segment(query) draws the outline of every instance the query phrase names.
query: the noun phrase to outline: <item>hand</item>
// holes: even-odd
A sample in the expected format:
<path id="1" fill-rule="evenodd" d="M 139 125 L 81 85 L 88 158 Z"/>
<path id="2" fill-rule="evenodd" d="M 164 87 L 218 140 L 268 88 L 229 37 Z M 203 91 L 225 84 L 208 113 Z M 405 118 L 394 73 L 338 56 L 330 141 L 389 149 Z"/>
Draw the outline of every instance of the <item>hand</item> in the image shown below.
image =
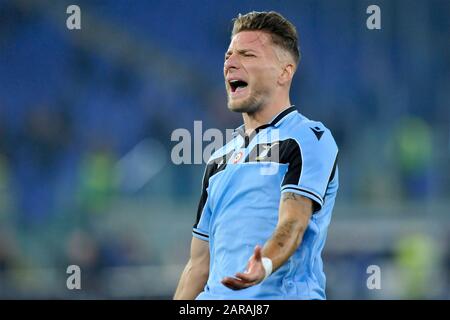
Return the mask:
<path id="1" fill-rule="evenodd" d="M 265 271 L 264 267 L 262 263 L 262 249 L 260 246 L 256 246 L 253 254 L 249 260 L 245 273 L 236 273 L 234 277 L 226 277 L 222 279 L 221 283 L 229 288 L 233 290 L 239 290 L 244 289 L 257 284 L 264 280 L 265 275 Z"/>

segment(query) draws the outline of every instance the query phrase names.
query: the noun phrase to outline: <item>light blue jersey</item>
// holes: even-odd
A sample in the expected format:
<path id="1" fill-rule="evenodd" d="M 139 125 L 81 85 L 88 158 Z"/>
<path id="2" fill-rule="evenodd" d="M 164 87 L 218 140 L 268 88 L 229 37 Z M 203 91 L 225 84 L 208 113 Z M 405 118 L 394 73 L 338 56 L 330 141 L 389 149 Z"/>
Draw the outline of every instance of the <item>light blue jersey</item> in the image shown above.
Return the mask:
<path id="1" fill-rule="evenodd" d="M 337 159 L 338 149 L 330 131 L 319 122 L 311 121 L 299 113 L 294 107 L 290 107 L 274 118 L 269 124 L 259 127 L 251 137 L 245 136 L 242 126 L 235 130 L 234 138 L 211 157 L 207 164 L 203 180 L 203 189 L 199 205 L 196 222 L 193 229 L 193 236 L 209 242 L 210 258 L 210 271 L 208 280 L 204 290 L 196 299 L 325 299 L 325 279 L 321 254 L 324 246 L 338 187 L 338 178 Z M 290 192 L 310 198 L 314 204 L 314 212 L 305 233 L 301 244 L 287 262 L 261 283 L 246 289 L 234 291 L 220 283 L 223 278 L 244 271 L 256 245 L 263 245 L 272 235 L 276 227 L 281 194 L 285 192 Z"/>

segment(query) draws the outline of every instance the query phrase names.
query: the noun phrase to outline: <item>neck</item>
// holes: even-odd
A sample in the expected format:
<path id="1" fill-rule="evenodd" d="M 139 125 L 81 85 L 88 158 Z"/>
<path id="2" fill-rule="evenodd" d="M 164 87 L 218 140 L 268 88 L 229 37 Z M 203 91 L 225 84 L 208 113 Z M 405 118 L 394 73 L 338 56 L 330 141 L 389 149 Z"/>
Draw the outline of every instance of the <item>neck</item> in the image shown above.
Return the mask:
<path id="1" fill-rule="evenodd" d="M 252 113 L 243 113 L 243 118 L 245 130 L 246 134 L 250 134 L 252 132 L 258 127 L 265 124 L 269 123 L 276 115 L 280 113 L 284 110 L 291 106 L 289 98 L 288 98 L 282 102 L 264 106 L 261 106 L 256 112 Z"/>

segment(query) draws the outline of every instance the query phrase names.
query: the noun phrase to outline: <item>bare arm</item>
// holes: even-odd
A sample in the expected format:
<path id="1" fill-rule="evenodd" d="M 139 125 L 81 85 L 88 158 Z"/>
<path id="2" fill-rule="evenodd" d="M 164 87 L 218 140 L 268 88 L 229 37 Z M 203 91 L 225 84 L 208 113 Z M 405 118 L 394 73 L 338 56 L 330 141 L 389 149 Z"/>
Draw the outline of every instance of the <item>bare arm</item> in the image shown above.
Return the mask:
<path id="1" fill-rule="evenodd" d="M 271 238 L 265 244 L 263 248 L 257 246 L 249 262 L 245 273 L 238 273 L 233 277 L 227 277 L 222 280 L 223 284 L 232 289 L 243 289 L 259 283 L 264 279 L 265 274 L 265 270 L 262 263 L 262 257 L 267 257 L 271 259 L 273 264 L 273 272 L 284 264 L 295 251 L 301 243 L 305 231 L 307 227 L 313 211 L 313 204 L 311 200 L 305 197 L 292 193 L 283 193 L 280 203 L 278 224 Z"/>
<path id="2" fill-rule="evenodd" d="M 294 253 L 301 243 L 305 231 L 307 227 L 313 211 L 313 204 L 311 200 L 303 196 L 292 193 L 283 193 L 280 205 L 279 221 L 276 229 L 272 237 L 265 245 L 262 251 L 262 255 L 270 258 L 273 263 L 273 272 L 286 262 L 289 257 Z"/>
<path id="3" fill-rule="evenodd" d="M 200 292 L 202 292 L 209 276 L 209 263 L 210 259 L 209 250 L 209 243 L 194 237 L 192 237 L 190 259 L 185 267 L 180 279 L 174 296 L 174 300 L 192 300 L 196 298 Z"/>

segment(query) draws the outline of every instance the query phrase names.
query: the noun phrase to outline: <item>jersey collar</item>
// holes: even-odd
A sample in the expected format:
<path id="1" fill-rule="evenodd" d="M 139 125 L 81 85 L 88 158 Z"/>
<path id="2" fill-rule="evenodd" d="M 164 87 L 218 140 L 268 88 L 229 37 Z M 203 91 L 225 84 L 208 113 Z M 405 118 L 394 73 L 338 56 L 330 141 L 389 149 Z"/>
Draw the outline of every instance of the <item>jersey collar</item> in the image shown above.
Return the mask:
<path id="1" fill-rule="evenodd" d="M 294 105 L 292 105 L 281 112 L 277 115 L 268 123 L 260 126 L 255 129 L 254 133 L 258 133 L 261 130 L 271 126 L 276 127 L 278 127 L 289 114 L 296 111 L 296 109 Z M 241 135 L 241 136 L 245 137 L 245 131 L 244 124 L 242 124 L 242 125 L 235 129 L 233 133 L 233 136 Z"/>

